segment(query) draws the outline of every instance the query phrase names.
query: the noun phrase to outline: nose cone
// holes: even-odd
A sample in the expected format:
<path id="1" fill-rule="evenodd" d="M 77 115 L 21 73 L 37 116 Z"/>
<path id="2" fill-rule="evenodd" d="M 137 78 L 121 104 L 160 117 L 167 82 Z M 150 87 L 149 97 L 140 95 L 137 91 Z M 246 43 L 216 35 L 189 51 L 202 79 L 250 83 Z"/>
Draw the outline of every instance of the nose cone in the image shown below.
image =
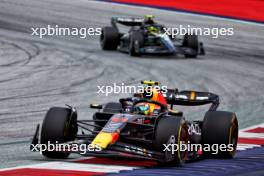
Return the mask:
<path id="1" fill-rule="evenodd" d="M 92 145 L 94 145 L 98 146 L 103 149 L 107 148 L 108 145 L 111 144 L 115 143 L 117 140 L 119 136 L 119 134 L 117 133 L 111 133 L 103 132 L 101 131 L 95 138 L 92 142 Z"/>

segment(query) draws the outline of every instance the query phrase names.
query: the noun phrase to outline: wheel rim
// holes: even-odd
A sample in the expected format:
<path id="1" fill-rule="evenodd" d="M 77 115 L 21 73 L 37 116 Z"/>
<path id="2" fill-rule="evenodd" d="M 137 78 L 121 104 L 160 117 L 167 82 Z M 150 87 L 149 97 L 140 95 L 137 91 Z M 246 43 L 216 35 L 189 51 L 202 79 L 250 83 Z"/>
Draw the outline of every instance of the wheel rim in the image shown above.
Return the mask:
<path id="1" fill-rule="evenodd" d="M 232 144 L 233 145 L 233 149 L 234 150 L 230 151 L 230 155 L 233 156 L 235 154 L 237 146 L 238 134 L 238 127 L 236 122 L 234 121 L 233 121 L 231 126 L 229 130 L 230 131 L 229 134 L 229 144 Z"/>
<path id="2" fill-rule="evenodd" d="M 181 143 L 182 144 L 187 145 L 188 143 L 188 138 L 189 138 L 188 134 L 188 130 L 186 125 L 185 124 L 180 127 L 178 135 L 179 135 L 178 138 L 178 145 L 179 147 Z M 188 155 L 188 150 L 182 151 L 179 148 L 178 154 L 178 158 L 180 161 L 185 160 L 187 159 Z"/>

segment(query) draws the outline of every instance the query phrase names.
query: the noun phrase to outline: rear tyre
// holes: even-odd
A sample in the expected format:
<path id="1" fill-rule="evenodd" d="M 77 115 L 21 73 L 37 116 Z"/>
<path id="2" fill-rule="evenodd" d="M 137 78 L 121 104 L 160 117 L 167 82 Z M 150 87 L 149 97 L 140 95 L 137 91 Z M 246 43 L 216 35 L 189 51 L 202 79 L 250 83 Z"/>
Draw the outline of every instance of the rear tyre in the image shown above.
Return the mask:
<path id="1" fill-rule="evenodd" d="M 198 40 L 198 36 L 196 35 L 185 34 L 184 37 L 182 46 L 183 45 L 185 47 L 191 48 L 194 52 L 193 54 L 185 54 L 185 57 L 188 58 L 196 58 L 198 54 L 199 45 Z"/>
<path id="2" fill-rule="evenodd" d="M 204 147 L 209 145 L 212 150 L 213 146 L 211 145 L 218 145 L 219 149 L 221 145 L 225 145 L 227 146 L 230 145 L 234 146 L 226 149 L 229 149 L 225 151 L 217 151 L 219 152 L 216 154 L 212 154 L 217 152 L 213 151 L 206 151 L 208 152 L 203 151 L 204 156 L 206 157 L 227 158 L 232 158 L 235 154 L 237 145 L 238 137 L 238 123 L 237 118 L 235 113 L 222 111 L 213 111 L 211 112 L 207 112 L 204 118 L 202 130 L 202 142 L 204 146 Z"/>
<path id="3" fill-rule="evenodd" d="M 76 112 L 72 113 L 71 109 L 59 107 L 53 107 L 48 110 L 48 111 L 44 119 L 42 126 L 40 143 L 43 144 L 48 144 L 48 142 L 52 144 L 56 144 L 56 142 L 61 143 L 74 140 L 76 136 L 78 128 L 77 127 L 77 114 Z M 47 150 L 42 152 L 42 153 L 45 157 L 52 158 L 63 159 L 68 157 L 70 153 L 70 152 L 48 151 Z"/>
<path id="4" fill-rule="evenodd" d="M 104 27 L 103 29 L 102 27 L 102 32 L 100 37 L 100 41 L 101 47 L 103 50 L 116 50 L 119 44 L 119 33 L 117 29 L 113 27 Z"/>
<path id="5" fill-rule="evenodd" d="M 141 32 L 137 31 L 132 31 L 130 40 L 129 51 L 130 56 L 139 56 L 141 55 L 140 50 L 140 49 L 144 44 L 144 36 Z"/>
<path id="6" fill-rule="evenodd" d="M 189 137 L 188 132 L 188 128 L 186 123 L 183 117 L 179 116 L 165 116 L 158 121 L 155 132 L 155 137 L 154 144 L 156 149 L 161 152 L 164 152 L 165 155 L 165 161 L 160 164 L 168 164 L 176 166 L 182 166 L 187 158 L 187 154 L 188 152 L 187 150 L 183 151 L 177 150 L 173 155 L 172 151 L 164 151 L 165 149 L 164 143 L 165 144 L 176 144 L 179 148 L 181 143 L 183 144 L 187 144 L 188 142 Z"/>

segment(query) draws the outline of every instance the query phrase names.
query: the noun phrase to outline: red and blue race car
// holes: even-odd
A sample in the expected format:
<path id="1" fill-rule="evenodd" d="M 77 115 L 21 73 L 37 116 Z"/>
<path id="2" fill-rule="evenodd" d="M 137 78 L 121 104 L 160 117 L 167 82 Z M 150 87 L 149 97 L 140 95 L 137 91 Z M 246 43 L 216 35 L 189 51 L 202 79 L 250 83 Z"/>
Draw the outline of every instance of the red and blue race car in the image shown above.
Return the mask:
<path id="1" fill-rule="evenodd" d="M 159 82 L 151 81 L 141 81 L 146 87 L 144 93 L 139 93 L 127 98 L 122 98 L 117 102 L 110 102 L 103 105 L 95 104 L 89 106 L 99 111 L 94 113 L 93 117 L 86 120 L 78 120 L 76 108 L 70 107 L 53 107 L 49 109 L 43 121 L 41 131 L 39 136 L 39 124 L 32 142 L 32 146 L 39 144 L 74 144 L 78 146 L 83 145 L 90 145 L 85 152 L 71 148 L 63 151 L 57 149 L 52 151 L 46 150 L 41 153 L 48 158 L 67 158 L 71 152 L 78 153 L 85 156 L 112 157 L 138 158 L 154 160 L 160 163 L 171 163 L 178 166 L 183 164 L 187 161 L 210 157 L 231 158 L 235 155 L 238 137 L 238 121 L 235 113 L 217 110 L 219 103 L 219 96 L 210 92 L 180 91 L 176 89 L 169 89 L 164 93 L 159 87 Z M 184 113 L 174 109 L 174 105 L 191 106 L 197 106 L 206 104 L 211 104 L 210 108 L 205 113 L 203 120 L 191 121 L 186 120 Z M 192 144 L 199 147 L 193 150 L 188 149 L 182 150 L 179 146 L 185 147 Z M 223 146 L 215 153 L 212 149 L 217 145 Z M 224 146 L 228 146 L 224 150 Z"/>

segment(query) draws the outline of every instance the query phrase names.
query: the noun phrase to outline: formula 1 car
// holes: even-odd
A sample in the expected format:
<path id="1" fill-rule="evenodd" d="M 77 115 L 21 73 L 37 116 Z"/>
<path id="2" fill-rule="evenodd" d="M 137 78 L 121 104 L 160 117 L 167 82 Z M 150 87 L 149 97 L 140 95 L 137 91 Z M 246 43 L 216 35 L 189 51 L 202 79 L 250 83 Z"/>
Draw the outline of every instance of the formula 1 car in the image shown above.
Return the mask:
<path id="1" fill-rule="evenodd" d="M 159 89 L 159 82 L 149 81 L 143 81 L 146 87 L 143 93 L 139 93 L 127 98 L 122 98 L 117 102 L 111 102 L 103 105 L 95 104 L 90 105 L 91 108 L 100 109 L 93 116 L 92 120 L 78 120 L 76 108 L 70 107 L 53 107 L 49 109 L 45 117 L 42 125 L 41 134 L 39 135 L 39 124 L 35 133 L 31 146 L 35 146 L 38 144 L 63 144 L 90 145 L 90 149 L 98 148 L 98 150 L 75 151 L 71 148 L 63 151 L 57 149 L 52 151 L 46 150 L 42 151 L 43 155 L 49 158 L 67 158 L 71 152 L 78 153 L 85 156 L 110 157 L 118 157 L 146 159 L 154 160 L 160 163 L 171 164 L 178 166 L 182 166 L 185 162 L 207 157 L 232 158 L 236 151 L 238 136 L 238 122 L 235 113 L 223 111 L 217 111 L 219 103 L 219 97 L 215 94 L 207 92 L 185 91 L 179 91 L 176 89 L 168 89 L 165 91 Z M 193 106 L 204 105 L 211 104 L 202 121 L 189 121 L 185 119 L 182 112 L 173 109 L 174 105 Z M 176 149 L 173 147 L 182 145 L 183 144 L 200 144 L 200 148 L 192 151 Z M 211 147 L 215 147 L 215 145 L 221 145 L 232 146 L 230 150 L 226 149 L 215 153 L 210 150 L 205 150 L 204 146 Z"/>
<path id="2" fill-rule="evenodd" d="M 112 26 L 109 26 L 102 28 L 102 32 L 100 38 L 100 42 L 102 50 L 114 50 L 118 49 L 119 51 L 128 53 L 132 56 L 139 56 L 143 54 L 154 55 L 171 55 L 182 54 L 186 57 L 191 58 L 196 58 L 198 54 L 204 55 L 205 53 L 204 48 L 202 43 L 198 41 L 197 35 L 185 34 L 184 39 L 177 38 L 167 33 L 164 26 L 160 24 L 156 23 L 151 19 L 154 17 L 140 18 L 130 18 L 112 17 L 111 22 Z M 121 24 L 130 27 L 128 33 L 120 33 L 117 24 Z"/>

